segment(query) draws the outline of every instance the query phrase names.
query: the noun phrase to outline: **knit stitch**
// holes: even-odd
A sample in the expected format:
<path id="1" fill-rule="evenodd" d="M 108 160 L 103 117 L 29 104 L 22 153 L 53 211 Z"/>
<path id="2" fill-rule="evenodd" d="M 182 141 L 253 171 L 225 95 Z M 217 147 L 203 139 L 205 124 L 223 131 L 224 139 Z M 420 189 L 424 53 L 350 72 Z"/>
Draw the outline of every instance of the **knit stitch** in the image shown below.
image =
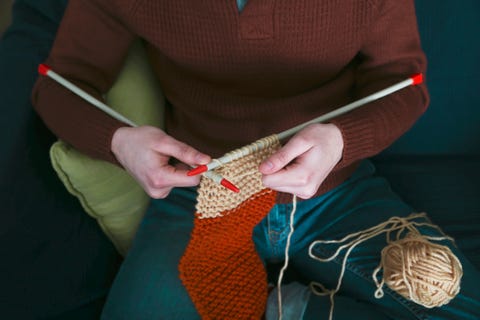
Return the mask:
<path id="1" fill-rule="evenodd" d="M 262 186 L 261 175 L 257 170 L 259 163 L 279 148 L 278 144 L 272 147 L 237 160 L 219 169 L 221 174 L 233 181 L 241 190 L 240 196 L 235 195 L 207 179 L 202 180 L 198 194 L 197 214 L 190 242 L 179 264 L 180 276 L 196 307 L 203 319 L 260 319 L 264 312 L 267 298 L 267 277 L 263 263 L 257 253 L 252 238 L 252 230 L 266 215 L 275 204 L 276 192 Z"/>

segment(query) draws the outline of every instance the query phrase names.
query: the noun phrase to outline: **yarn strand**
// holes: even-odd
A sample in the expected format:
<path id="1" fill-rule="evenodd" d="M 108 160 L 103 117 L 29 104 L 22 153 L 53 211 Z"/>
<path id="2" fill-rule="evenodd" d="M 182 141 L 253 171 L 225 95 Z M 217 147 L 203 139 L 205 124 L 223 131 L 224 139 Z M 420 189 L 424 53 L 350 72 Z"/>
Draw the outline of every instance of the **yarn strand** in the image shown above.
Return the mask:
<path id="1" fill-rule="evenodd" d="M 339 277 L 335 289 L 326 289 L 321 283 L 313 282 L 309 285 L 315 294 L 323 296 L 329 295 L 331 303 L 329 319 L 333 319 L 334 303 L 334 296 L 340 289 L 346 269 L 347 260 L 354 248 L 360 244 L 381 234 L 385 233 L 388 246 L 381 251 L 381 261 L 378 267 L 373 271 L 372 276 L 377 288 L 374 294 L 375 298 L 382 298 L 384 294 L 383 287 L 385 283 L 393 290 L 416 303 L 428 308 L 444 305 L 450 301 L 460 290 L 460 279 L 463 273 L 461 263 L 448 247 L 430 242 L 429 240 L 436 241 L 448 240 L 454 242 L 453 238 L 444 234 L 439 227 L 431 223 L 412 221 L 419 218 L 426 219 L 426 213 L 416 213 L 405 218 L 399 217 L 394 217 L 373 227 L 357 232 L 348 235 L 339 240 L 319 240 L 312 242 L 309 248 L 309 257 L 321 262 L 328 262 L 338 257 L 342 251 L 346 250 L 342 263 Z M 320 244 L 342 244 L 331 256 L 324 258 L 316 256 L 313 252 L 314 247 Z M 438 230 L 443 236 L 422 236 L 416 227 L 425 226 Z M 383 278 L 378 281 L 378 273 L 383 269 Z M 396 235 L 392 236 L 395 231 Z"/>
<path id="2" fill-rule="evenodd" d="M 292 210 L 290 214 L 289 229 L 289 233 L 287 237 L 284 258 L 284 264 L 280 271 L 279 276 L 277 280 L 277 296 L 278 302 L 279 320 L 282 320 L 283 316 L 282 309 L 282 299 L 281 286 L 283 278 L 285 272 L 288 267 L 289 261 L 289 251 L 291 243 L 291 238 L 294 232 L 294 217 L 296 212 L 297 202 L 297 196 L 293 194 L 292 205 Z"/>

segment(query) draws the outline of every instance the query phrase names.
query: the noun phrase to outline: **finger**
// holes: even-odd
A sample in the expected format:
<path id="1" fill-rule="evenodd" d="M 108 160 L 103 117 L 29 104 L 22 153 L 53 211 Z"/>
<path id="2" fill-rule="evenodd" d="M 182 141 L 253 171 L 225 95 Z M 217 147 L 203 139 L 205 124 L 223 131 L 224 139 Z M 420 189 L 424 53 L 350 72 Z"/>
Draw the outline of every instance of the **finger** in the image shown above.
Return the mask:
<path id="1" fill-rule="evenodd" d="M 317 148 L 313 148 L 307 152 L 283 169 L 273 174 L 263 176 L 262 179 L 263 184 L 268 187 L 275 190 L 295 194 L 303 198 L 309 198 L 314 195 L 325 178 L 331 170 L 331 168 L 326 168 L 323 163 L 321 155 Z"/>
<path id="2" fill-rule="evenodd" d="M 177 140 L 170 136 L 164 136 L 158 144 L 154 146 L 154 150 L 165 155 L 171 156 L 183 162 L 193 166 L 194 165 L 206 164 L 210 162 L 211 158 L 207 155 L 184 143 Z"/>
<path id="3" fill-rule="evenodd" d="M 302 187 L 306 185 L 310 182 L 310 178 L 308 172 L 300 165 L 294 163 L 275 173 L 268 175 L 264 175 L 262 178 L 262 182 L 265 186 L 276 190 L 279 188 L 297 188 Z"/>
<path id="4" fill-rule="evenodd" d="M 149 185 L 152 189 L 161 189 L 175 187 L 186 187 L 195 186 L 199 184 L 200 180 L 200 176 L 195 176 L 191 177 L 187 175 L 187 170 L 179 169 L 169 165 L 166 165 L 160 169 L 156 170 L 148 177 Z"/>
<path id="5" fill-rule="evenodd" d="M 263 174 L 271 174 L 277 172 L 283 168 L 284 168 L 296 158 L 300 156 L 309 150 L 313 146 L 307 142 L 303 139 L 294 137 L 284 146 L 259 165 L 259 171 Z"/>
<path id="6" fill-rule="evenodd" d="M 313 178 L 308 176 L 306 173 L 300 173 L 304 170 L 288 170 L 284 169 L 277 173 L 269 175 L 263 177 L 263 184 L 267 187 L 274 190 L 281 192 L 293 194 L 298 196 L 303 199 L 307 199 L 312 197 L 316 192 L 318 190 L 318 186 L 315 182 Z"/>

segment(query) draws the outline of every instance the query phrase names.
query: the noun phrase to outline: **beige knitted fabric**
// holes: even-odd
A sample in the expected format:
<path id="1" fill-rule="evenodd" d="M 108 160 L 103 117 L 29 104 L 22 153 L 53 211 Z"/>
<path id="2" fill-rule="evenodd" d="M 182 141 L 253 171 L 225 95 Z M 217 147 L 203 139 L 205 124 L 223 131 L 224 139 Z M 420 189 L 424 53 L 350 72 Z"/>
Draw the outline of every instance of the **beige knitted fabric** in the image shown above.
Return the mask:
<path id="1" fill-rule="evenodd" d="M 262 186 L 261 177 L 261 173 L 257 170 L 261 162 L 280 148 L 280 144 L 277 140 L 271 147 L 256 151 L 251 154 L 224 165 L 216 170 L 220 174 L 225 178 L 232 182 L 240 189 L 240 193 L 234 193 L 222 186 L 215 183 L 209 179 L 202 179 L 198 192 L 196 209 L 199 218 L 213 218 L 222 216 L 227 211 L 236 208 L 248 199 L 252 200 L 251 197 L 266 187 Z"/>

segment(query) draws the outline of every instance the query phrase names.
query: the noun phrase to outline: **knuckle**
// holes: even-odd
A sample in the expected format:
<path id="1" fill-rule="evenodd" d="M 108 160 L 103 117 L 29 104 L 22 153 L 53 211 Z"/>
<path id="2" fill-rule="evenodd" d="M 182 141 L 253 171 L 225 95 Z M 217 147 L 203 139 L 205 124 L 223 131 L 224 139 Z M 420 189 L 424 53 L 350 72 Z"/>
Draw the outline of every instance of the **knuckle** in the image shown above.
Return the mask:
<path id="1" fill-rule="evenodd" d="M 311 188 L 306 188 L 299 192 L 298 192 L 297 196 L 298 196 L 303 199 L 309 199 L 313 197 L 315 194 L 316 192 L 317 191 Z"/>
<path id="2" fill-rule="evenodd" d="M 305 145 L 310 143 L 310 139 L 305 135 L 303 134 L 295 137 L 295 143 L 299 145 Z"/>
<path id="3" fill-rule="evenodd" d="M 311 176 L 306 172 L 298 172 L 296 176 L 296 181 L 297 185 L 302 187 L 306 187 L 310 184 L 311 180 Z"/>
<path id="4" fill-rule="evenodd" d="M 306 127 L 306 132 L 308 133 L 317 134 L 321 133 L 322 130 L 324 126 L 321 124 L 317 123 L 313 123 Z"/>
<path id="5" fill-rule="evenodd" d="M 154 189 L 151 189 L 147 188 L 146 191 L 147 194 L 150 198 L 157 199 L 156 197 L 156 193 Z"/>
<path id="6" fill-rule="evenodd" d="M 193 154 L 194 153 L 192 149 L 187 145 L 183 143 L 179 143 L 178 146 L 178 150 L 179 154 L 186 155 L 184 156 L 189 156 Z"/>
<path id="7" fill-rule="evenodd" d="M 270 183 L 270 179 L 266 176 L 262 176 L 261 181 L 262 181 L 262 185 L 265 187 L 270 188 L 273 186 Z"/>
<path id="8" fill-rule="evenodd" d="M 171 145 L 170 149 L 172 153 L 171 155 L 184 161 L 188 161 L 193 162 L 196 155 L 197 155 L 197 151 L 193 148 L 187 144 L 185 143 L 174 140 Z"/>
<path id="9" fill-rule="evenodd" d="M 315 195 L 316 191 L 316 189 L 314 188 L 308 188 L 310 189 L 306 190 L 305 195 L 304 193 L 305 199 L 309 199 L 313 197 Z"/>
<path id="10" fill-rule="evenodd" d="M 165 181 L 161 178 L 163 177 L 156 175 L 158 176 L 151 176 L 149 180 L 149 184 L 150 188 L 155 189 L 160 189 L 165 187 Z"/>
<path id="11" fill-rule="evenodd" d="M 289 158 L 287 153 L 284 151 L 279 151 L 276 155 L 272 160 L 277 166 L 280 166 L 285 164 L 289 162 Z"/>
<path id="12" fill-rule="evenodd" d="M 155 190 L 150 190 L 148 193 L 149 196 L 154 199 L 163 199 L 167 197 L 169 193 L 169 190 L 162 189 L 159 189 Z"/>
<path id="13" fill-rule="evenodd" d="M 318 189 L 318 186 L 314 183 L 312 182 L 312 178 L 309 176 L 305 176 L 305 179 L 298 189 L 297 195 L 303 199 L 308 199 L 313 197 L 316 193 Z"/>

